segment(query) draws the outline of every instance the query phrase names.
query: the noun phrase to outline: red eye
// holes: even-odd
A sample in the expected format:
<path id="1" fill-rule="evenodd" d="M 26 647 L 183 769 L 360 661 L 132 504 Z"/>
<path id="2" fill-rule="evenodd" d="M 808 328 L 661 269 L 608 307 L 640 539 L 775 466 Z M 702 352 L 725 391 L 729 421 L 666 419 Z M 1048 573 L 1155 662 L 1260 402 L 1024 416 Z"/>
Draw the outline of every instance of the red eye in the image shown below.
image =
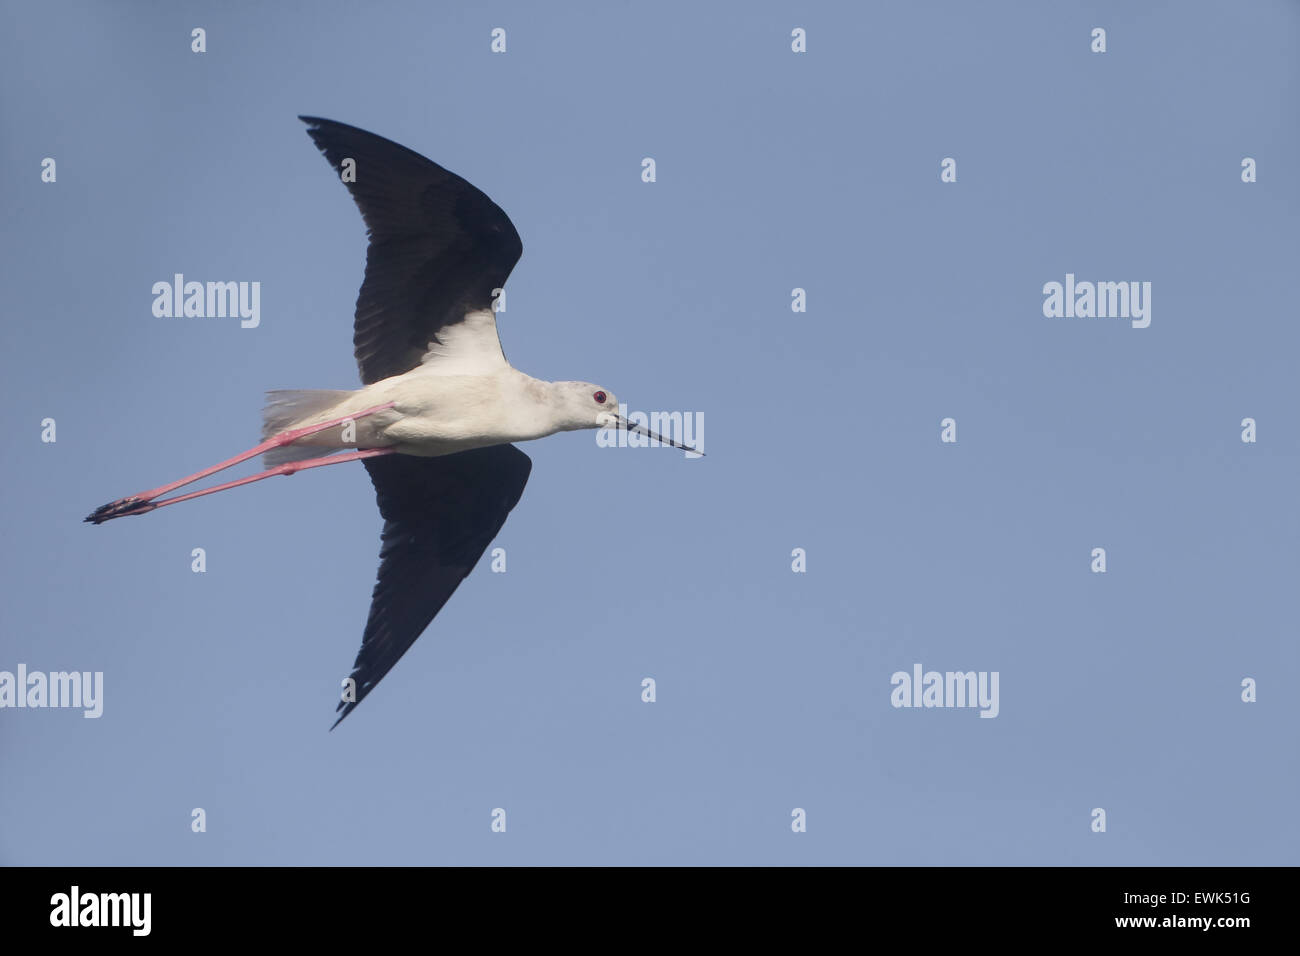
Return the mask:
<path id="1" fill-rule="evenodd" d="M 607 398 L 605 391 L 597 391 L 592 395 L 595 402 L 599 404 L 604 404 Z"/>

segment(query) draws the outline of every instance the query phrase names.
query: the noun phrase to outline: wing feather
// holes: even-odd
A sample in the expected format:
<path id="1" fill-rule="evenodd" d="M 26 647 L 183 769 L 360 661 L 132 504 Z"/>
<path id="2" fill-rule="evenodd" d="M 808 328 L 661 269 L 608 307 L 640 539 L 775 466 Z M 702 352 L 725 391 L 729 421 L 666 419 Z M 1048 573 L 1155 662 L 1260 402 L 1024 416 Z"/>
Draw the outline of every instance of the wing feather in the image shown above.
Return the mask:
<path id="1" fill-rule="evenodd" d="M 462 322 L 467 314 L 492 308 L 494 290 L 502 288 L 522 252 L 522 243 L 510 219 L 489 197 L 462 178 L 401 145 L 355 127 L 315 117 L 300 117 L 308 126 L 309 135 L 337 172 L 350 159 L 352 176 L 343 178 L 369 230 L 366 271 L 355 308 L 354 349 L 362 381 L 367 384 L 415 369 L 444 329 Z"/>
<path id="2" fill-rule="evenodd" d="M 531 459 L 512 445 L 497 445 L 440 457 L 424 458 L 398 454 L 364 460 L 376 490 L 380 512 L 384 519 L 378 576 L 360 648 L 351 675 L 356 682 L 356 701 L 339 702 L 336 727 L 373 689 L 421 635 L 464 578 L 468 576 L 520 498 L 531 471 Z"/>

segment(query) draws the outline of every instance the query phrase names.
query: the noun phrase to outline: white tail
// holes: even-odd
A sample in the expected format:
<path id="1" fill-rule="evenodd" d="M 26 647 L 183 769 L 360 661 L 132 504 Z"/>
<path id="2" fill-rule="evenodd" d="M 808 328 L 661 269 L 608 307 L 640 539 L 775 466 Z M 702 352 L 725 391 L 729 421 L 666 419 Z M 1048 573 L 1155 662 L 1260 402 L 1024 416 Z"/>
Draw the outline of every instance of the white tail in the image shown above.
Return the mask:
<path id="1" fill-rule="evenodd" d="M 329 410 L 353 393 L 346 390 L 303 389 L 299 390 L 274 390 L 266 392 L 267 400 L 262 412 L 263 422 L 262 436 L 264 440 L 294 427 Z M 263 458 L 266 467 L 273 467 L 277 465 L 327 454 L 327 431 L 311 437 L 321 440 L 321 444 L 284 446 L 264 453 Z"/>

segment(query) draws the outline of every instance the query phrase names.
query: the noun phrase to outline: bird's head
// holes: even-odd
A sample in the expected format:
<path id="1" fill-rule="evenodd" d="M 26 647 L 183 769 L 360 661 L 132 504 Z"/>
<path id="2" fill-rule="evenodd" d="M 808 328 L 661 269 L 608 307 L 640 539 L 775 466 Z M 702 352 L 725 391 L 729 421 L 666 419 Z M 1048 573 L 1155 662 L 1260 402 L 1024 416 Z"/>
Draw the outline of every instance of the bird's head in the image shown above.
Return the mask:
<path id="1" fill-rule="evenodd" d="M 552 383 L 556 393 L 563 430 L 576 430 L 589 428 L 616 427 L 619 417 L 618 400 L 613 393 L 595 384 L 586 382 L 567 381 Z"/>

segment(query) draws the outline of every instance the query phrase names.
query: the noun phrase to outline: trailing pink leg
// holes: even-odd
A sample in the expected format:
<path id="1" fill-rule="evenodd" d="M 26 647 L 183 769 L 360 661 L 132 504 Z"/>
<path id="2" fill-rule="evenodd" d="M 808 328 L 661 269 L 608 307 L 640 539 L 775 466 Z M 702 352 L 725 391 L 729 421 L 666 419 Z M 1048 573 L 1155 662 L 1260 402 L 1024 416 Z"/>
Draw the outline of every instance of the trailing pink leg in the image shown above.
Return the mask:
<path id="1" fill-rule="evenodd" d="M 279 433 L 245 452 L 189 476 L 148 491 L 116 500 L 100 507 L 84 520 L 97 524 L 114 517 L 127 514 L 137 514 L 152 509 L 137 510 L 137 507 L 179 488 L 241 463 L 273 449 L 287 445 L 299 439 L 335 426 L 362 418 L 394 406 L 395 402 L 388 402 L 356 413 L 313 425 Z M 260 477 L 269 477 L 273 474 L 289 474 L 306 466 L 306 462 L 297 462 L 290 471 L 270 470 Z M 324 463 L 349 460 L 354 458 L 326 456 L 331 460 L 313 459 L 308 461 Z"/>
<path id="2" fill-rule="evenodd" d="M 286 463 L 246 477 L 160 501 L 142 501 L 119 509 L 110 514 L 102 514 L 98 511 L 84 519 L 97 524 L 118 517 L 143 514 L 159 508 L 248 484 L 271 477 L 282 475 L 290 475 L 298 471 L 394 453 L 393 448 L 375 448 Z"/>

